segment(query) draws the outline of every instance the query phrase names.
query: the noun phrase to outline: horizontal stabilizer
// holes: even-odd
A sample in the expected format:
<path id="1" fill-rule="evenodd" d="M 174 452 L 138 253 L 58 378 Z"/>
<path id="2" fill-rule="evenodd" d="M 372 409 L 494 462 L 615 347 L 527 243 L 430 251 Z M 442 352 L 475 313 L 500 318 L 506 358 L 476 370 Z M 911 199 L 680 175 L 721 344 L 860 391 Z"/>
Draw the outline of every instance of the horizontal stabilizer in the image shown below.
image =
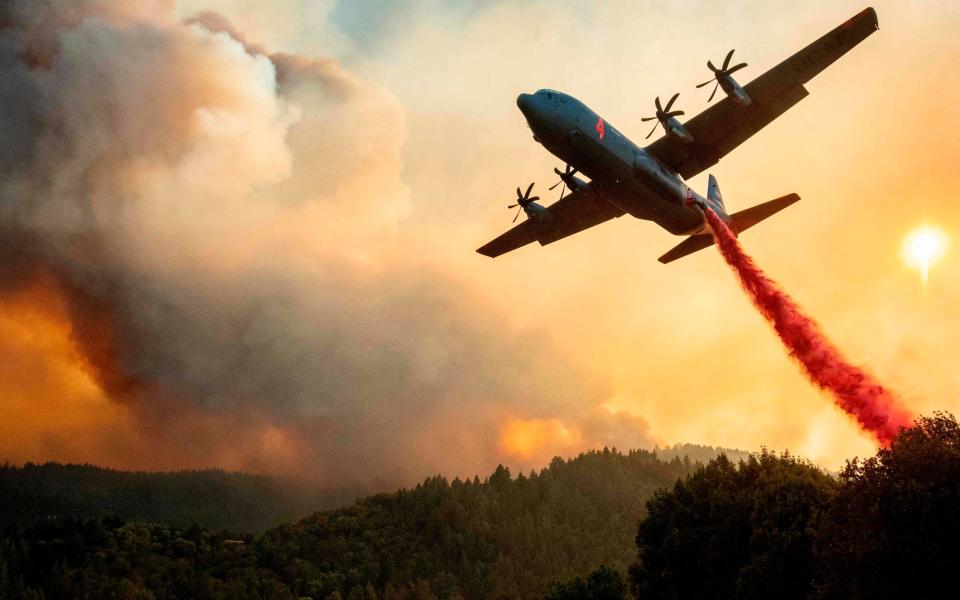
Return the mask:
<path id="1" fill-rule="evenodd" d="M 658 261 L 664 264 L 668 263 L 705 248 L 714 244 L 714 238 L 712 233 L 691 236 L 660 257 Z"/>
<path id="2" fill-rule="evenodd" d="M 800 196 L 794 193 L 749 208 L 731 215 L 731 228 L 738 234 L 743 231 L 764 220 L 790 205 L 800 200 Z"/>
<path id="3" fill-rule="evenodd" d="M 801 198 L 796 194 L 790 194 L 752 207 L 736 213 L 730 216 L 730 227 L 738 234 L 796 202 Z M 666 264 L 714 244 L 713 234 L 709 233 L 690 236 L 658 259 L 662 263 Z"/>

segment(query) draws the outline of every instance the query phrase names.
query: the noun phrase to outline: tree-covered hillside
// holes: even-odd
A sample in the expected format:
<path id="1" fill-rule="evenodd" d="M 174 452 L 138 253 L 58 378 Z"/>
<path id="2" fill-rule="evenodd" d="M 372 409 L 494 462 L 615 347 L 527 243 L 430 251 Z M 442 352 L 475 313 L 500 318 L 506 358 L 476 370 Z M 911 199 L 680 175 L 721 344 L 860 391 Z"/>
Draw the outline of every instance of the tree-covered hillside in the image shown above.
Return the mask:
<path id="1" fill-rule="evenodd" d="M 346 508 L 319 513 L 297 523 L 275 528 L 260 536 L 106 519 L 45 518 L 26 526 L 10 525 L 0 537 L 0 600 L 16 598 L 175 598 L 363 600 L 529 599 L 560 600 L 627 600 L 629 588 L 637 600 L 652 598 L 949 598 L 960 556 L 956 541 L 960 535 L 960 426 L 950 414 L 922 417 L 872 458 L 851 461 L 837 479 L 801 458 L 764 451 L 736 464 L 723 455 L 704 465 L 675 457 L 667 462 L 646 451 L 594 451 L 570 460 L 555 459 L 546 470 L 514 477 L 502 466 L 484 481 L 430 478 L 414 488 L 365 498 Z"/>
<path id="2" fill-rule="evenodd" d="M 40 464 L 28 463 L 20 467 L 0 463 L 0 532 L 9 524 L 24 526 L 37 520 L 64 517 L 86 519 L 114 517 L 127 522 L 143 522 L 185 528 L 195 525 L 208 529 L 258 534 L 272 527 L 298 520 L 313 513 L 346 505 L 358 497 L 369 495 L 357 490 L 327 490 L 309 482 L 217 470 L 166 472 L 128 472 L 87 465 L 50 463 Z M 678 444 L 654 451 L 661 460 L 689 457 L 692 462 L 707 462 L 722 450 L 708 446 Z M 722 449 L 733 460 L 747 456 L 743 451 Z"/>
<path id="3" fill-rule="evenodd" d="M 213 470 L 158 473 L 117 471 L 88 465 L 28 464 L 21 467 L 0 465 L 0 530 L 11 524 L 26 525 L 37 520 L 64 517 L 84 518 L 115 517 L 125 521 L 141 521 L 185 528 L 195 524 L 205 528 L 258 533 L 277 525 L 304 517 L 319 509 L 336 507 L 354 499 L 354 494 L 321 492 L 306 484 L 263 476 Z"/>
<path id="4" fill-rule="evenodd" d="M 691 470 L 691 462 L 677 458 L 665 463 L 650 452 L 638 450 L 626 454 L 607 450 L 582 454 L 571 461 L 555 458 L 548 468 L 513 478 L 508 469 L 500 467 L 486 481 L 430 478 L 414 489 L 367 498 L 346 509 L 318 514 L 299 523 L 269 531 L 260 541 L 267 564 L 291 583 L 296 594 L 325 597 L 337 589 L 345 593 L 370 581 L 380 588 L 428 582 L 435 593 L 448 596 L 457 591 L 468 597 L 537 597 L 548 582 L 585 573 L 602 564 L 623 570 L 635 559 L 633 541 L 636 523 L 644 514 L 646 500 L 658 489 L 671 484 Z"/>
<path id="5" fill-rule="evenodd" d="M 372 591 L 382 598 L 539 597 L 549 582 L 590 572 L 602 563 L 623 571 L 635 558 L 633 539 L 646 502 L 655 490 L 671 485 L 695 466 L 687 459 L 660 460 L 653 452 L 605 450 L 585 453 L 571 460 L 555 459 L 543 470 L 514 476 L 503 466 L 483 481 L 432 477 L 413 488 L 365 498 L 346 508 L 318 513 L 300 522 L 275 528 L 258 538 L 189 528 L 131 523 L 110 519 L 45 519 L 26 527 L 9 526 L 0 547 L 0 589 L 12 597 L 42 590 L 45 597 L 135 597 L 146 590 L 154 597 L 254 597 L 370 598 Z"/>

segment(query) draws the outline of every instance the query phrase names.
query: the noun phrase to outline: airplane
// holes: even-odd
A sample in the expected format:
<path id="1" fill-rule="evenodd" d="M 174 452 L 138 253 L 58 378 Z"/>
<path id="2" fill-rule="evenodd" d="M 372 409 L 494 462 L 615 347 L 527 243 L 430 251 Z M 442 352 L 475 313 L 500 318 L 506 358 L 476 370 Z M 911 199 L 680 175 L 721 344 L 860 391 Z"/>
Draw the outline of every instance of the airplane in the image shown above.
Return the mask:
<path id="1" fill-rule="evenodd" d="M 704 211 L 709 206 L 738 234 L 799 200 L 793 193 L 728 215 L 715 176 L 709 175 L 706 197 L 696 193 L 684 181 L 701 173 L 809 94 L 803 85 L 879 28 L 876 11 L 870 6 L 744 86 L 739 85 L 730 74 L 747 64 L 729 67 L 732 50 L 719 69 L 707 61 L 715 77 L 700 86 L 716 81 L 710 101 L 719 86 L 727 96 L 684 124 L 677 119 L 684 111 L 671 110 L 679 94 L 675 94 L 664 107 L 657 96 L 655 115 L 642 120 L 657 120 L 648 138 L 660 126 L 666 133 L 646 147 L 639 147 L 607 121 L 571 95 L 548 89 L 518 95 L 517 102 L 537 142 L 566 164 L 564 171 L 553 169 L 560 179 L 552 189 L 563 184 L 559 200 L 548 207 L 538 203 L 531 183 L 524 193 L 518 186 L 517 199 L 510 207 L 528 218 L 477 250 L 481 254 L 494 258 L 535 241 L 546 245 L 625 214 L 654 222 L 673 234 L 689 237 L 658 259 L 665 264 L 714 244 Z M 577 176 L 579 172 L 589 177 L 589 182 Z"/>

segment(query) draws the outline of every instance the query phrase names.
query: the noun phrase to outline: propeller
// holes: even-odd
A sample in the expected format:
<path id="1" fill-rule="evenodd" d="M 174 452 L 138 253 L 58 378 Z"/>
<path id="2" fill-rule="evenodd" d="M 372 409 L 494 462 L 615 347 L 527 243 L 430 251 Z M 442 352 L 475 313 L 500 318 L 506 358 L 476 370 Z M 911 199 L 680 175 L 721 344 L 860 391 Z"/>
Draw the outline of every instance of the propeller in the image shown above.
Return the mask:
<path id="1" fill-rule="evenodd" d="M 705 86 L 712 82 L 716 81 L 716 84 L 707 102 L 711 102 L 720 84 L 720 78 L 731 74 L 747 66 L 747 63 L 741 63 L 729 68 L 728 67 L 735 49 L 731 49 L 726 56 L 722 66 L 719 70 L 708 60 L 707 65 L 715 75 L 713 79 L 707 81 L 696 86 L 698 88 Z"/>
<path id="2" fill-rule="evenodd" d="M 535 201 L 539 200 L 539 196 L 530 197 L 530 194 L 535 183 L 531 183 L 526 190 L 526 192 L 522 193 L 520 187 L 517 187 L 517 203 L 508 206 L 508 210 L 516 207 L 520 207 L 517 212 L 512 222 L 515 223 L 521 211 L 526 208 L 526 206 Z"/>
<path id="3" fill-rule="evenodd" d="M 554 172 L 560 177 L 560 181 L 559 181 L 548 189 L 552 190 L 563 183 L 563 188 L 559 197 L 562 198 L 566 190 L 568 184 L 567 182 L 579 171 L 568 163 L 565 168 L 564 172 L 562 172 L 558 169 L 554 167 Z"/>
<path id="4" fill-rule="evenodd" d="M 655 104 L 657 111 L 655 116 L 640 119 L 644 122 L 656 119 L 658 121 L 645 139 L 651 138 L 658 125 L 662 125 L 665 131 L 668 131 L 666 122 L 670 118 L 685 114 L 684 111 L 669 111 L 678 97 L 680 93 L 675 93 L 671 98 L 665 107 L 662 107 L 659 97 L 656 97 Z"/>

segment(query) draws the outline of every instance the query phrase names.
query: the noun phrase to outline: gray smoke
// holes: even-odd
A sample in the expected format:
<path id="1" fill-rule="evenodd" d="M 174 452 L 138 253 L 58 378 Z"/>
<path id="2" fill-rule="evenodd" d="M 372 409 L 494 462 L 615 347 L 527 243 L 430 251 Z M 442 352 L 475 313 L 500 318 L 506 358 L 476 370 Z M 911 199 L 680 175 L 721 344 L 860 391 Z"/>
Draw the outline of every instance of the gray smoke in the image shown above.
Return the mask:
<path id="1" fill-rule="evenodd" d="M 499 432 L 505 418 L 555 419 L 579 430 L 582 444 L 648 444 L 645 423 L 599 409 L 609 394 L 607 386 L 554 350 L 545 332 L 515 331 L 488 295 L 423 256 L 410 255 L 396 242 L 413 202 L 400 177 L 405 113 L 388 91 L 356 77 L 333 60 L 272 53 L 247 40 L 220 16 L 207 12 L 185 23 L 175 19 L 170 2 L 11 0 L 0 5 L 0 294 L 50 280 L 67 301 L 75 343 L 111 400 L 129 406 L 144 442 L 142 465 L 170 467 L 212 465 L 315 476 L 332 485 L 394 484 L 435 472 L 471 474 L 504 459 Z"/>

